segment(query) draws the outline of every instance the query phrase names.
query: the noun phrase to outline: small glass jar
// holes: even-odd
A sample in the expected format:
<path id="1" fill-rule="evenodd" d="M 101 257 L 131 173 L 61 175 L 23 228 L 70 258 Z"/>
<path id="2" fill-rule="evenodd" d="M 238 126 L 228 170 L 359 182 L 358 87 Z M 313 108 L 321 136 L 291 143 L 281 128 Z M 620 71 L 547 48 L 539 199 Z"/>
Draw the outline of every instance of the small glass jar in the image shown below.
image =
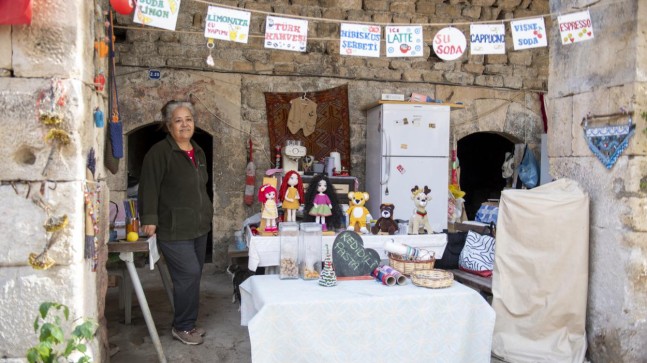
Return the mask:
<path id="1" fill-rule="evenodd" d="M 300 226 L 300 233 L 299 242 L 300 246 L 299 267 L 299 274 L 302 279 L 309 280 L 318 279 L 321 271 L 322 259 L 322 224 L 314 222 L 315 223 L 302 223 Z"/>
<path id="2" fill-rule="evenodd" d="M 299 225 L 295 222 L 284 222 L 279 224 L 280 250 L 279 279 L 296 279 L 299 277 L 298 268 L 299 246 Z"/>

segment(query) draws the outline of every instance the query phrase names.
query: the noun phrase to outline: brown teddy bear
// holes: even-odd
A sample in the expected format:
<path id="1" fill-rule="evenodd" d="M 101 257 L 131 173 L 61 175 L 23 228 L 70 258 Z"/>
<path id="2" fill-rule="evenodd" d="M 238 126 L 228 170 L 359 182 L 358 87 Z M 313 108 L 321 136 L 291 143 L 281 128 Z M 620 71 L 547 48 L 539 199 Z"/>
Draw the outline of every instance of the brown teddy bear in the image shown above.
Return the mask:
<path id="1" fill-rule="evenodd" d="M 397 224 L 393 218 L 394 205 L 390 203 L 385 203 L 380 205 L 380 218 L 376 222 L 376 223 L 371 229 L 372 234 L 387 234 L 392 235 L 396 233 L 399 229 Z"/>

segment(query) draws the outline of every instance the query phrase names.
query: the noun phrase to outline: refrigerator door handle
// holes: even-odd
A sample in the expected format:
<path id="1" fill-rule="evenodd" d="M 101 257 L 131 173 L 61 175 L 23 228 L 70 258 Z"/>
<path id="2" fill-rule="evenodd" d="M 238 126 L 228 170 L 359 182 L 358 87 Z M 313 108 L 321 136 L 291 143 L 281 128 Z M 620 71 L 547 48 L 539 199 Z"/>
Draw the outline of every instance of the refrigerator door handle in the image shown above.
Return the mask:
<path id="1" fill-rule="evenodd" d="M 382 186 L 388 183 L 390 175 L 390 161 L 391 157 L 390 142 L 390 138 L 383 131 L 383 140 L 386 151 L 386 155 L 382 161 L 383 165 L 381 183 Z"/>

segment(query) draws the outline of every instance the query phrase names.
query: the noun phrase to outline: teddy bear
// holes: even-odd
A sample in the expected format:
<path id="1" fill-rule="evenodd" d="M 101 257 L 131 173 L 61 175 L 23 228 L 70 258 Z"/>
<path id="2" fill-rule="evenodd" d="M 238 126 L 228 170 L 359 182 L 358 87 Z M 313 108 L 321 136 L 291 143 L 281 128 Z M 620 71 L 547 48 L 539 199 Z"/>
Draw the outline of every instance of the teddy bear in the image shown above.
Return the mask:
<path id="1" fill-rule="evenodd" d="M 349 216 L 349 224 L 347 230 L 354 230 L 355 232 L 367 234 L 369 233 L 367 227 L 367 218 L 372 218 L 368 210 L 365 206 L 366 201 L 369 199 L 369 194 L 365 192 L 348 192 L 349 204 L 349 209 L 346 211 Z"/>
<path id="2" fill-rule="evenodd" d="M 393 218 L 394 205 L 390 203 L 384 203 L 380 205 L 380 216 L 375 225 L 371 229 L 371 234 L 387 234 L 392 235 L 396 233 L 399 229 L 397 224 Z"/>

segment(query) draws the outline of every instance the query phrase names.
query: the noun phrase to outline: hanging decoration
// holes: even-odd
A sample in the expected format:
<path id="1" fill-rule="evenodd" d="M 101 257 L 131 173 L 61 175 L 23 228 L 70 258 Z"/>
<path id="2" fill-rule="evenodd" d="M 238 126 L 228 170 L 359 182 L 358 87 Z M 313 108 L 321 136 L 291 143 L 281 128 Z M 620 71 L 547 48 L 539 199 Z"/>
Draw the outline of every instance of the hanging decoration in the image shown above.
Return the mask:
<path id="1" fill-rule="evenodd" d="M 132 13 L 135 7 L 135 5 L 133 0 L 110 0 L 110 4 L 117 13 L 124 15 L 128 15 Z"/>
<path id="2" fill-rule="evenodd" d="M 164 1 L 158 0 L 141 0 L 137 2 L 133 22 L 139 24 L 148 25 L 154 27 L 170 30 L 175 30 L 181 0 L 168 0 Z"/>
<path id="3" fill-rule="evenodd" d="M 305 52 L 307 44 L 308 21 L 299 19 L 284 18 L 271 16 L 266 17 L 265 44 L 265 48 L 272 49 L 277 49 L 301 52 Z"/>
<path id="4" fill-rule="evenodd" d="M 589 11 L 584 11 L 560 16 L 558 18 L 560 34 L 562 40 L 562 44 L 570 44 L 582 41 L 589 40 L 594 38 L 592 24 Z"/>
<path id="5" fill-rule="evenodd" d="M 117 174 L 119 166 L 119 161 L 123 156 L 123 143 L 122 124 L 120 118 L 117 93 L 114 53 L 114 24 L 113 13 L 109 12 L 109 17 L 108 36 L 110 40 L 110 49 L 109 70 L 108 77 L 110 90 L 108 100 L 108 130 L 104 152 L 104 165 L 112 174 Z"/>
<path id="6" fill-rule="evenodd" d="M 215 66 L 215 63 L 212 54 L 212 52 L 215 46 L 215 43 L 213 38 L 209 38 L 207 42 L 207 46 L 209 53 L 205 61 L 208 66 L 213 67 Z"/>
<path id="7" fill-rule="evenodd" d="M 472 55 L 491 54 L 505 54 L 505 26 L 502 24 L 470 24 L 470 52 Z"/>
<path id="8" fill-rule="evenodd" d="M 94 81 L 95 90 L 99 92 L 103 92 L 105 86 L 106 80 L 102 70 L 99 70 L 98 74 L 95 76 Z"/>
<path id="9" fill-rule="evenodd" d="M 342 23 L 340 27 L 340 55 L 371 57 L 380 57 L 381 32 L 381 27 L 377 26 L 361 24 L 354 24 Z"/>
<path id="10" fill-rule="evenodd" d="M 547 40 L 546 31 L 543 17 L 528 19 L 525 20 L 511 21 L 510 25 L 512 31 L 514 50 L 520 50 L 547 46 Z"/>
<path id="11" fill-rule="evenodd" d="M 213 6 L 209 6 L 205 26 L 204 37 L 209 38 L 242 43 L 247 43 L 248 39 L 250 18 L 251 18 L 251 12 L 232 10 Z"/>
<path id="12" fill-rule="evenodd" d="M 433 49 L 435 53 L 440 59 L 449 61 L 457 59 L 461 57 L 466 49 L 466 39 L 463 33 L 459 30 L 453 27 L 447 27 L 442 29 L 434 36 L 433 43 Z"/>
<path id="13" fill-rule="evenodd" d="M 6 0 L 4 1 L 0 1 L 0 25 L 30 25 L 32 17 L 32 0 Z"/>
<path id="14" fill-rule="evenodd" d="M 618 158 L 628 146 L 629 141 L 635 132 L 635 124 L 633 124 L 631 115 L 625 125 L 608 125 L 593 127 L 588 126 L 589 121 L 596 118 L 604 118 L 618 115 L 616 113 L 611 115 L 587 116 L 582 120 L 585 139 L 590 149 L 607 169 L 611 169 L 616 162 Z M 629 115 L 631 113 L 623 112 L 623 114 Z"/>
<path id="15" fill-rule="evenodd" d="M 103 128 L 104 126 L 104 114 L 102 110 L 97 106 L 94 111 L 93 116 L 94 121 L 97 128 Z"/>
<path id="16" fill-rule="evenodd" d="M 47 176 L 49 166 L 54 158 L 54 153 L 60 150 L 71 143 L 71 136 L 66 130 L 62 128 L 64 117 L 64 113 L 61 107 L 65 106 L 67 98 L 65 87 L 62 81 L 57 79 L 53 79 L 50 88 L 49 92 L 41 91 L 37 100 L 37 109 L 39 109 L 39 119 L 41 123 L 49 128 L 44 137 L 45 142 L 49 143 L 51 147 L 45 164 L 41 173 L 42 176 Z"/>
<path id="17" fill-rule="evenodd" d="M 109 49 L 108 45 L 106 44 L 105 40 L 99 40 L 94 42 L 94 47 L 96 51 L 99 58 L 104 58 L 108 55 Z"/>
<path id="18" fill-rule="evenodd" d="M 52 210 L 48 197 L 49 191 L 55 189 L 47 186 L 47 182 L 41 182 L 40 193 L 35 193 L 31 199 L 35 204 L 44 210 L 46 217 L 43 227 L 46 235 L 46 244 L 43 250 L 40 254 L 30 253 L 28 257 L 28 262 L 34 269 L 41 270 L 45 270 L 51 267 L 55 264 L 55 260 L 48 255 L 49 251 L 58 240 L 69 223 L 69 219 L 66 214 L 59 216 L 52 216 Z"/>
<path id="19" fill-rule="evenodd" d="M 423 32 L 421 26 L 388 26 L 385 28 L 386 44 L 386 53 L 387 57 L 418 57 L 423 55 Z"/>
<path id="20" fill-rule="evenodd" d="M 303 133 L 306 137 L 312 134 L 315 130 L 317 118 L 317 104 L 306 97 L 305 92 L 302 97 L 295 98 L 290 101 L 290 110 L 288 116 L 287 125 L 288 129 L 292 134 L 296 134 L 299 130 L 303 129 Z"/>

